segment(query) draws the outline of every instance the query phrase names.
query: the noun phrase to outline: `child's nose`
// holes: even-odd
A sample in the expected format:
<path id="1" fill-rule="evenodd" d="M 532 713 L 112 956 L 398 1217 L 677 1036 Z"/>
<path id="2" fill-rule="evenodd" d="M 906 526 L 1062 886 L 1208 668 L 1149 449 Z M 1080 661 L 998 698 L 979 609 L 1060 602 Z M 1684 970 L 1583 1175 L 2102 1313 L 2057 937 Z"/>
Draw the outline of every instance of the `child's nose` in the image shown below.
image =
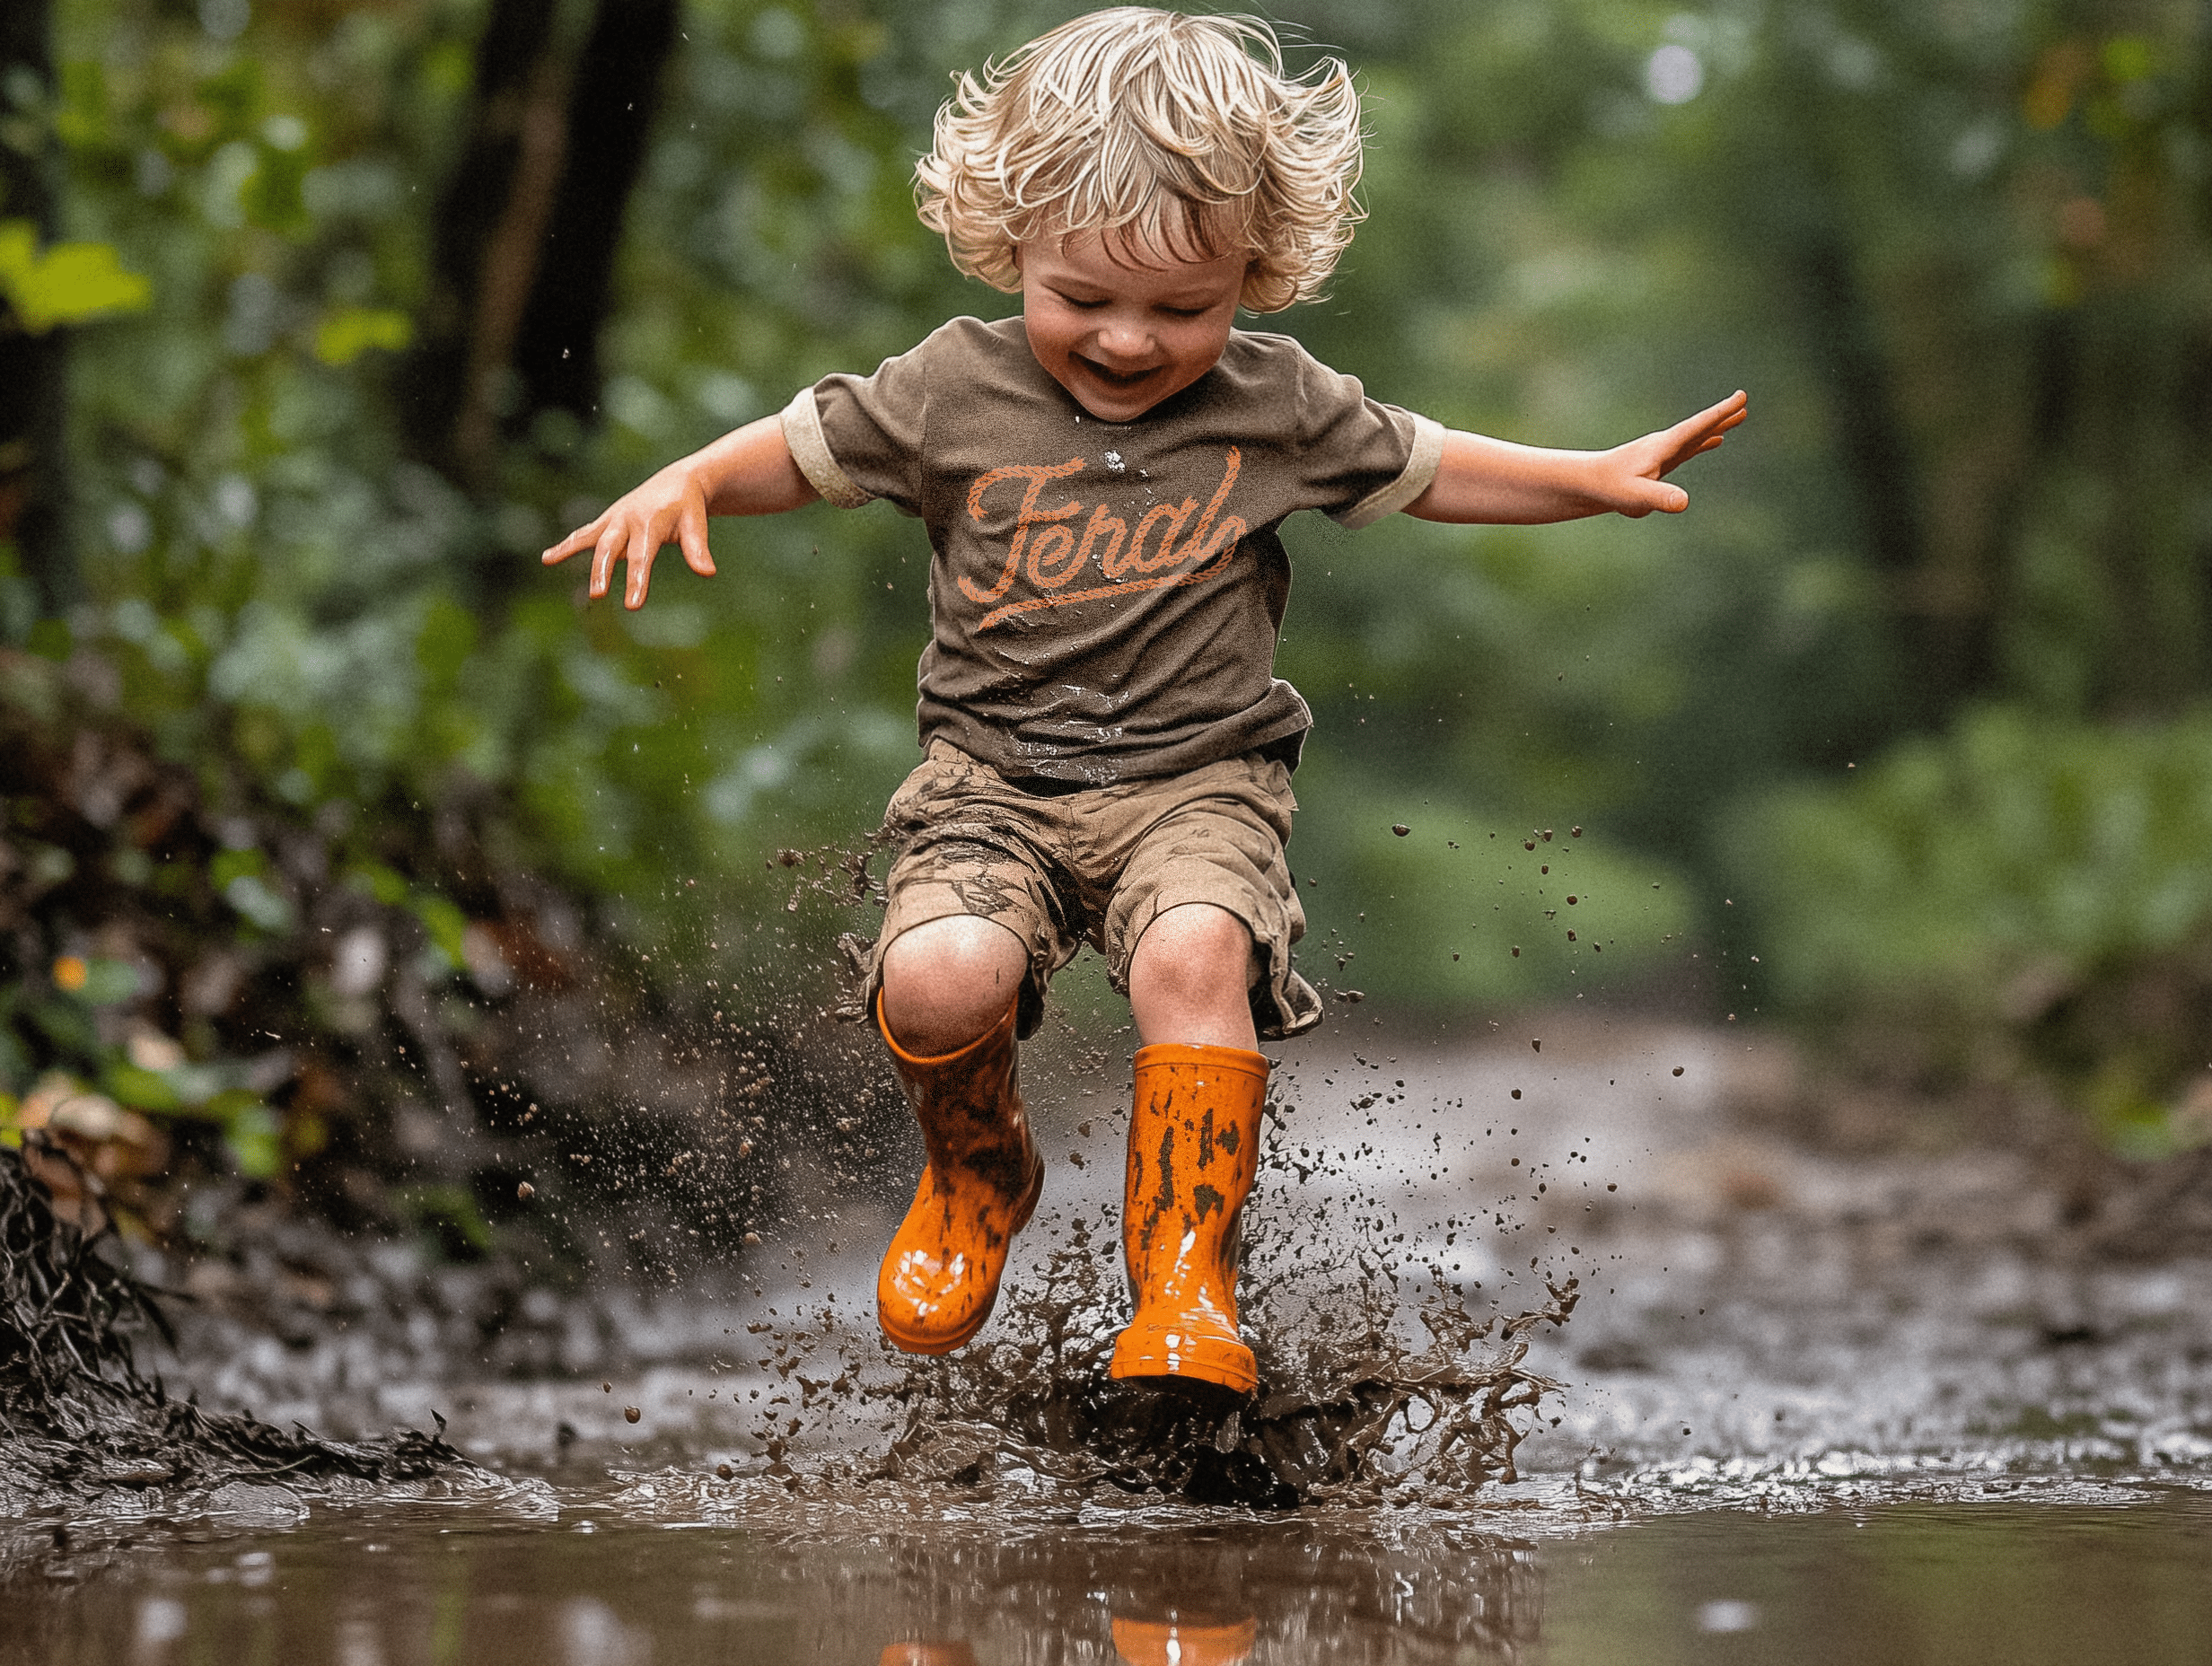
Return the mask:
<path id="1" fill-rule="evenodd" d="M 1137 323 L 1127 320 L 1109 320 L 1101 326 L 1097 338 L 1099 349 L 1104 354 L 1119 358 L 1137 358 L 1147 355 L 1151 345 L 1148 332 Z"/>

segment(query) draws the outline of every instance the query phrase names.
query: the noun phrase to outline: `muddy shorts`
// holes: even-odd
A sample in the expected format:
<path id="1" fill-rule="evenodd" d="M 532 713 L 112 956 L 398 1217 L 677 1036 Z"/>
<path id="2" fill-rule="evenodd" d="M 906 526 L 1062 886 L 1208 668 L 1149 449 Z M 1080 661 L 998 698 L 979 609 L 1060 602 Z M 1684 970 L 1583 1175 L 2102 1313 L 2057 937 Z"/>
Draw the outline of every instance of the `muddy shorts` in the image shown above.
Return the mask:
<path id="1" fill-rule="evenodd" d="M 1017 1032 L 1026 1038 L 1038 1027 L 1047 983 L 1088 942 L 1104 955 L 1113 988 L 1125 995 L 1135 946 L 1154 918 L 1172 907 L 1201 902 L 1224 908 L 1249 927 L 1263 964 L 1251 1003 L 1260 1036 L 1275 1040 L 1312 1029 L 1323 1015 L 1320 996 L 1292 968 L 1292 945 L 1304 934 L 1304 918 L 1284 855 L 1295 804 L 1286 764 L 1251 755 L 1177 775 L 1051 795 L 1027 793 L 989 767 L 940 739 L 893 796 L 883 824 L 896 853 L 887 879 L 888 910 L 881 935 L 856 956 L 863 982 L 863 1014 L 874 1012 L 884 949 L 905 931 L 939 918 L 965 915 L 995 920 L 1023 940 L 1031 962 L 1020 997 Z"/>

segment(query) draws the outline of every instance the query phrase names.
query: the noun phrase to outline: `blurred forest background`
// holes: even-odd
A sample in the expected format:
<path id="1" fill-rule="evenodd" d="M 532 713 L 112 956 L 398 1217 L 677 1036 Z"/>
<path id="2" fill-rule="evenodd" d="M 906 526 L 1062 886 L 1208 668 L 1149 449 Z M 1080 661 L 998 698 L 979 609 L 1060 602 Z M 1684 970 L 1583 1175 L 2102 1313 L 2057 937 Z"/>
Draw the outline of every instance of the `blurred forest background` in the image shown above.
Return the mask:
<path id="1" fill-rule="evenodd" d="M 1083 8 L 1000 0 L 8 0 L 0 39 L 0 666 L 5 706 L 1 1109 L 79 1136 L 118 1183 L 172 1159 L 276 1186 L 373 1144 L 426 1153 L 407 1118 L 471 1102 L 501 1139 L 557 1096 L 617 1110 L 645 1077 L 528 1062 L 523 1032 L 557 1010 L 661 1061 L 722 1049 L 668 1095 L 759 1097 L 792 1032 L 777 1015 L 834 1000 L 837 933 L 873 930 L 860 860 L 886 795 L 910 765 L 926 543 L 887 508 L 717 524 L 715 581 L 666 561 L 642 614 L 583 604 L 579 568 L 540 569 L 536 552 L 645 474 L 836 369 L 867 370 L 957 311 L 999 316 L 1016 303 L 959 278 L 913 215 L 909 175 L 949 77 Z M 1591 995 L 1801 1027 L 1843 1068 L 1924 1092 L 2041 1096 L 2143 1158 L 2212 1139 L 2212 17 L 2198 0 L 1308 0 L 1281 15 L 1295 63 L 1339 51 L 1360 72 L 1371 128 L 1364 225 L 1326 303 L 1269 319 L 1382 396 L 1461 426 L 1549 444 L 1608 445 L 1748 387 L 1752 422 L 1686 474 L 1690 514 L 1536 530 L 1293 525 L 1296 586 L 1279 666 L 1317 709 L 1293 855 L 1314 924 L 1305 961 L 1337 988 L 1444 1014 Z M 408 1206 L 465 1248 L 514 1176 L 486 1159 L 417 1184 Z M 386 1208 L 340 1173 L 329 1197 Z"/>

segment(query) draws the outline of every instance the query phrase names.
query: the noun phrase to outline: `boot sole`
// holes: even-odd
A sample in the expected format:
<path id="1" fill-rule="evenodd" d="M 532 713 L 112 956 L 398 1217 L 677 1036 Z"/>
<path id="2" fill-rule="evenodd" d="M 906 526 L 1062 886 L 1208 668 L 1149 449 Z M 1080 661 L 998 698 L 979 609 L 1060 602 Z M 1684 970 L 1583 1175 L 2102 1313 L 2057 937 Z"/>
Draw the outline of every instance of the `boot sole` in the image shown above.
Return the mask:
<path id="1" fill-rule="evenodd" d="M 1167 1382 L 1191 1381 L 1212 1384 L 1241 1396 L 1251 1396 L 1257 1389 L 1256 1361 L 1249 1346 L 1206 1336 L 1184 1337 L 1172 1321 L 1126 1328 L 1117 1341 L 1109 1372 L 1110 1378 L 1120 1380 L 1153 1380 Z"/>
<path id="2" fill-rule="evenodd" d="M 999 1281 L 995 1278 L 988 1293 L 967 1325 L 953 1336 L 923 1336 L 902 1332 L 899 1326 L 884 1312 L 879 1301 L 878 1314 L 879 1329 L 903 1353 L 934 1356 L 955 1351 L 970 1340 L 988 1320 L 997 1299 Z M 1023 1197 L 1018 1203 L 1007 1233 L 1008 1244 L 1027 1225 L 1040 1199 L 1044 1176 L 1042 1158 L 1032 1151 L 1033 1163 Z"/>

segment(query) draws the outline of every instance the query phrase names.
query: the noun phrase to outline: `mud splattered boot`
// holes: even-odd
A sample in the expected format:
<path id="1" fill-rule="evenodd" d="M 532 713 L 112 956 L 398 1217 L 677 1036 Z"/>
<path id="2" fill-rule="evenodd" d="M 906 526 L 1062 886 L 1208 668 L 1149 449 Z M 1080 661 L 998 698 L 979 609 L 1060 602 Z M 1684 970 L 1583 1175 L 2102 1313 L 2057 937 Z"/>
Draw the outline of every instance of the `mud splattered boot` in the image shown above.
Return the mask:
<path id="1" fill-rule="evenodd" d="M 1110 1620 L 1111 1635 L 1118 1657 L 1130 1666 L 1235 1666 L 1250 1658 L 1257 1639 L 1256 1616 L 1231 1621 L 1208 1614 L 1185 1614 L 1170 1610 L 1164 1618 L 1140 1618 L 1114 1614 Z"/>
<path id="2" fill-rule="evenodd" d="M 1030 1135 L 1018 1087 L 1014 1008 L 980 1039 L 954 1053 L 926 1059 L 903 1051 L 882 1024 L 880 999 L 876 1019 L 922 1130 L 927 1156 L 914 1202 L 891 1243 L 880 1269 L 877 1293 L 880 1328 L 897 1346 L 909 1353 L 938 1355 L 961 1346 L 983 1326 L 994 1305 L 1012 1237 L 1028 1222 L 1040 1195 L 1044 1171 Z"/>
<path id="3" fill-rule="evenodd" d="M 1260 1053 L 1214 1046 L 1154 1045 L 1136 1054 L 1135 1096 L 1125 1187 L 1124 1246 L 1136 1312 L 1115 1346 L 1110 1373 L 1113 1378 L 1175 1378 L 1208 1382 L 1244 1395 L 1258 1382 L 1253 1354 L 1240 1337 L 1234 1289 L 1241 1241 L 1241 1209 L 1253 1184 L 1268 1062 Z"/>

